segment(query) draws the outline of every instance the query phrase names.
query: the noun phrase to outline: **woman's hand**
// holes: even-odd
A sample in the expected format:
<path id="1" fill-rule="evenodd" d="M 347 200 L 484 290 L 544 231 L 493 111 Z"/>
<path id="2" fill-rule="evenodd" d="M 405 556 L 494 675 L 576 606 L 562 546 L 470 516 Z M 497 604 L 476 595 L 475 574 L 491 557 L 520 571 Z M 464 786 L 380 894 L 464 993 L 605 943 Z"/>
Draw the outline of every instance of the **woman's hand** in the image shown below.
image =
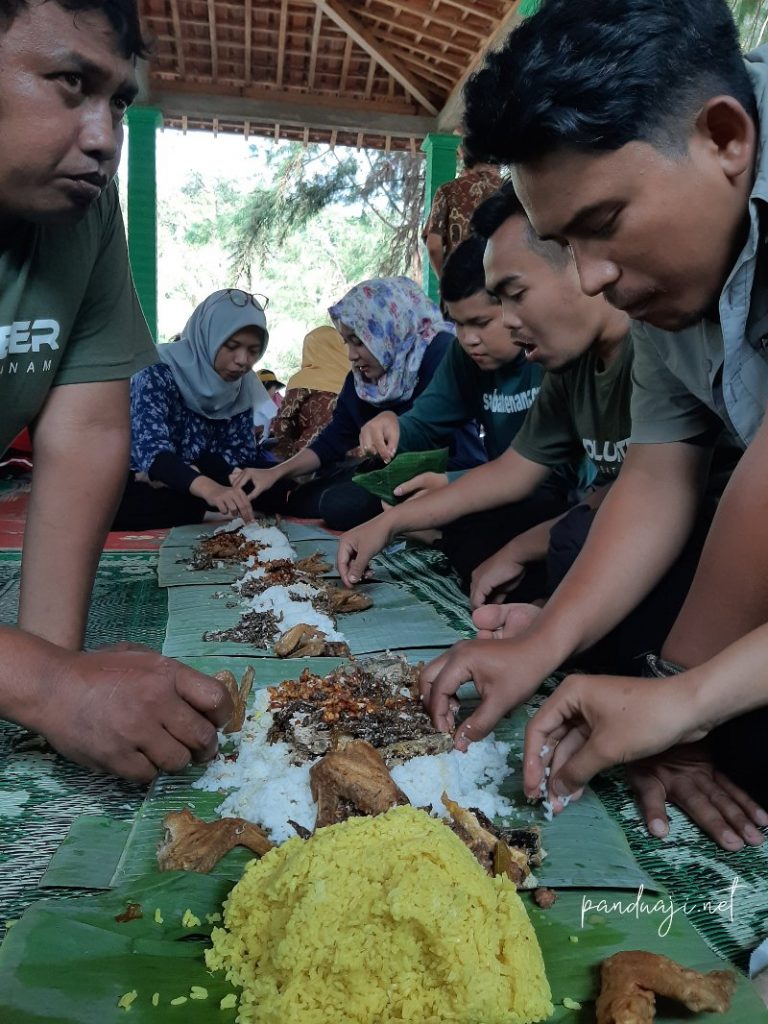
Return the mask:
<path id="1" fill-rule="evenodd" d="M 246 497 L 251 501 L 271 488 L 280 478 L 272 468 L 267 469 L 249 468 L 235 468 L 229 478 L 231 486 L 238 488 L 242 491 L 246 485 L 251 484 L 253 488 Z"/>
<path id="2" fill-rule="evenodd" d="M 190 486 L 190 494 L 201 498 L 209 505 L 220 513 L 230 515 L 234 517 L 239 516 L 247 523 L 253 521 L 254 515 L 249 496 L 245 494 L 240 486 L 224 486 L 205 476 L 198 476 Z"/>
<path id="3" fill-rule="evenodd" d="M 392 411 L 385 411 L 376 416 L 362 427 L 359 440 L 360 447 L 365 454 L 372 455 L 378 455 L 387 464 L 391 462 L 396 453 L 398 445 L 400 432 L 398 417 Z"/>

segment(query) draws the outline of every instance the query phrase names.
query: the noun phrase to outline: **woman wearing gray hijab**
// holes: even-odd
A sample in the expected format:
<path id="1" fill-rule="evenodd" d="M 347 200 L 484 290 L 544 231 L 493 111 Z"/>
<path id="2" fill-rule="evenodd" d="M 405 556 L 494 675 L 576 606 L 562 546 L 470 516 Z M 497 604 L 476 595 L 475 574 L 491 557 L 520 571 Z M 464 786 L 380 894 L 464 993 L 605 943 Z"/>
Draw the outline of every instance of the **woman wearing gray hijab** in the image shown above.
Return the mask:
<path id="1" fill-rule="evenodd" d="M 233 470 L 244 465 L 255 467 L 273 464 L 258 451 L 253 429 L 254 414 L 262 407 L 273 407 L 270 397 L 252 369 L 267 349 L 268 336 L 264 305 L 254 296 L 237 288 L 213 292 L 195 309 L 177 341 L 157 347 L 159 362 L 138 372 L 131 380 L 131 416 L 132 424 L 131 473 L 114 525 L 116 529 L 141 530 L 200 522 L 208 509 L 243 517 L 247 522 L 253 518 L 250 501 L 241 488 L 230 486 L 229 477 Z"/>

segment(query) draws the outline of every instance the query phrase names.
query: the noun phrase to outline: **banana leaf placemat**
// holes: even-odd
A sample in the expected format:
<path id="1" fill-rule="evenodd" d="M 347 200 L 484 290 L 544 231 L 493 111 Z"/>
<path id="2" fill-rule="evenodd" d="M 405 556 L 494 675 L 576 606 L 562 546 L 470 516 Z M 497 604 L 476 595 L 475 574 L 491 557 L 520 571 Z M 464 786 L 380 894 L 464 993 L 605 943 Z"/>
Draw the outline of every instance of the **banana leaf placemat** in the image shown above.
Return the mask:
<path id="1" fill-rule="evenodd" d="M 164 542 L 164 546 L 175 547 L 193 547 L 201 537 L 211 536 L 214 532 L 222 527 L 227 522 L 210 522 L 172 528 Z M 320 520 L 304 522 L 300 522 L 281 517 L 275 517 L 275 523 L 288 537 L 291 542 L 327 538 L 333 535 L 322 525 Z"/>
<path id="2" fill-rule="evenodd" d="M 462 637 L 429 605 L 421 602 L 402 586 L 388 583 L 365 584 L 360 590 L 373 599 L 373 607 L 361 612 L 338 616 L 337 629 L 344 635 L 353 655 L 416 647 L 448 647 Z M 218 588 L 201 586 L 185 587 L 169 588 L 169 612 L 166 638 L 162 653 L 175 657 L 232 655 L 246 657 L 271 657 L 273 651 L 231 641 L 205 641 L 202 635 L 231 628 L 237 624 L 246 608 L 230 599 L 233 595 Z"/>
<path id="3" fill-rule="evenodd" d="M 543 846 L 548 853 L 536 874 L 541 884 L 556 887 L 646 889 L 655 889 L 653 880 L 635 861 L 621 829 L 590 790 L 564 814 L 549 822 L 545 820 L 539 806 L 531 806 L 523 795 L 520 762 L 523 730 L 528 717 L 522 708 L 511 717 L 503 719 L 494 736 L 510 745 L 509 763 L 510 773 L 501 790 L 516 808 L 514 816 L 503 823 L 510 825 L 535 824 L 541 828 Z M 160 776 L 154 783 L 136 818 L 111 884 L 116 884 L 151 872 L 156 866 L 156 848 L 165 833 L 161 822 L 167 813 L 189 807 L 197 816 L 208 820 L 216 817 L 215 811 L 223 796 L 193 788 L 193 784 L 204 772 L 203 768 L 191 766 L 183 774 Z M 285 679 L 298 678 L 304 667 L 323 675 L 342 662 L 338 659 L 311 659 L 300 663 L 263 659 L 255 663 L 254 689 L 277 684 Z M 228 668 L 239 678 L 247 664 L 240 659 L 184 658 L 192 667 L 210 672 Z M 246 851 L 238 849 L 228 854 L 214 870 L 223 877 L 237 878 L 250 856 Z M 422 650 L 408 653 L 408 660 L 414 663 L 422 660 Z"/>
<path id="4" fill-rule="evenodd" d="M 247 570 L 247 566 L 241 562 L 227 562 L 210 569 L 190 569 L 190 563 L 194 550 L 193 546 L 177 546 L 161 546 L 159 557 L 158 580 L 160 587 L 223 584 L 229 584 L 242 577 Z M 291 542 L 299 560 L 309 557 L 317 553 L 328 563 L 329 568 L 323 577 L 338 579 L 339 575 L 336 565 L 338 539 L 327 535 L 325 537 Z M 374 558 L 371 563 L 371 576 L 379 580 L 390 580 L 390 574 L 380 559 Z"/>
<path id="5" fill-rule="evenodd" d="M 204 949 L 211 943 L 208 916 L 218 914 L 232 883 L 220 878 L 178 872 L 139 878 L 113 891 L 66 902 L 41 901 L 29 910 L 9 934 L 0 951 L 0 1019 L 19 1024 L 108 1024 L 126 1021 L 126 1013 L 117 1003 L 128 991 L 138 993 L 129 1011 L 132 1024 L 153 1024 L 178 1018 L 188 1024 L 235 1021 L 236 1010 L 219 1010 L 220 999 L 232 990 L 221 973 L 209 974 L 204 963 Z M 524 894 L 523 899 L 540 943 L 555 1006 L 550 1022 L 593 1023 L 599 962 L 619 950 L 639 948 L 667 955 L 693 968 L 706 971 L 723 968 L 684 917 L 676 917 L 663 937 L 656 919 L 622 912 L 627 893 L 601 890 L 599 896 L 611 910 L 602 914 L 584 914 L 583 893 L 563 892 L 553 907 L 543 912 Z M 740 975 L 730 1011 L 716 1018 L 719 1024 L 764 1024 L 768 1016 L 753 987 Z M 701 1019 L 667 1006 L 659 1007 L 658 1024 L 680 1024 Z M 206 997 L 174 1006 L 171 1001 L 190 994 L 193 986 L 200 986 Z M 183 926 L 182 919 L 188 909 L 202 922 L 192 930 Z M 129 904 L 138 906 L 141 917 L 119 922 Z M 574 999 L 581 1006 L 577 1011 L 568 1007 Z M 158 1005 L 151 1003 L 156 992 Z"/>
<path id="6" fill-rule="evenodd" d="M 352 477 L 352 481 L 389 504 L 395 504 L 403 500 L 393 493 L 397 487 L 419 475 L 429 472 L 443 474 L 447 471 L 449 452 L 448 448 L 418 452 L 404 452 L 395 456 L 390 463 L 380 468 L 357 474 Z"/>

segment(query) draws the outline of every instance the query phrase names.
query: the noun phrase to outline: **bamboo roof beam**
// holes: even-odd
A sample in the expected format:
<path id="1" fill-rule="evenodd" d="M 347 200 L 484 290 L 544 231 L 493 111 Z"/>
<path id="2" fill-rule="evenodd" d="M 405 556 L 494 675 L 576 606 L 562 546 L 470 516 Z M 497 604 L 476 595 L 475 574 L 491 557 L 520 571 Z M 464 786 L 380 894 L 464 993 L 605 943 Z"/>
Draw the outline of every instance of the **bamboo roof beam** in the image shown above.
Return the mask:
<path id="1" fill-rule="evenodd" d="M 178 0 L 170 0 L 171 16 L 174 34 L 174 40 L 177 66 L 180 77 L 184 78 L 186 73 L 182 34 L 178 4 Z"/>
<path id="2" fill-rule="evenodd" d="M 318 8 L 316 8 L 311 40 L 310 59 L 308 75 L 308 86 L 310 90 L 314 88 L 317 64 L 321 24 L 323 16 L 323 12 Z"/>
<path id="3" fill-rule="evenodd" d="M 252 54 L 253 32 L 253 13 L 252 0 L 244 0 L 244 78 L 245 84 L 249 84 L 252 80 Z"/>
<path id="4" fill-rule="evenodd" d="M 396 55 L 392 53 L 387 45 L 379 41 L 355 15 L 339 0 L 316 0 L 317 6 L 336 24 L 349 34 L 355 42 L 382 66 L 388 72 L 392 79 L 396 81 L 425 109 L 430 113 L 436 115 L 438 110 L 424 89 L 420 80 L 411 74 L 403 72 Z"/>
<path id="5" fill-rule="evenodd" d="M 288 11 L 288 0 L 281 0 L 278 40 L 276 83 L 278 88 L 283 88 L 286 42 Z"/>

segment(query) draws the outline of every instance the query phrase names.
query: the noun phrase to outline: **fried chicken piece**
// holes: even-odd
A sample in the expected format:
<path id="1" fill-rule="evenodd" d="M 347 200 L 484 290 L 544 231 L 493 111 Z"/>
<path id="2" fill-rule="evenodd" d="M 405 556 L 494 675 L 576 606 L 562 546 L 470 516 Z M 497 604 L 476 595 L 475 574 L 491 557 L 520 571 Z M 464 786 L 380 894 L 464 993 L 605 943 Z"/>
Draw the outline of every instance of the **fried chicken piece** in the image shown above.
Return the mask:
<path id="1" fill-rule="evenodd" d="M 260 857 L 274 847 L 260 827 L 241 818 L 225 818 L 212 822 L 205 822 L 195 817 L 187 807 L 180 811 L 168 813 L 163 821 L 166 831 L 164 841 L 158 846 L 157 855 L 158 865 L 161 871 L 184 870 L 207 874 L 226 853 L 237 846 L 244 846 Z"/>
<path id="2" fill-rule="evenodd" d="M 475 857 L 488 873 L 494 875 L 504 874 L 515 884 L 516 888 L 532 888 L 536 883 L 535 877 L 531 874 L 528 856 L 525 850 L 510 847 L 498 834 L 482 824 L 475 813 L 462 807 L 450 799 L 443 792 L 441 800 L 451 816 L 453 830 L 469 848 Z M 485 823 L 492 828 L 492 823 L 485 817 Z"/>
<path id="3" fill-rule="evenodd" d="M 350 740 L 345 746 L 326 755 L 310 768 L 310 785 L 313 798 L 319 807 L 314 830 L 345 820 L 355 810 L 367 815 L 375 816 L 395 806 L 409 804 L 408 798 L 395 784 L 379 754 L 370 743 L 360 740 Z"/>
<path id="4" fill-rule="evenodd" d="M 604 961 L 601 968 L 601 991 L 596 1004 L 596 1024 L 648 1024 L 655 1019 L 655 995 L 677 1000 L 694 1013 L 708 1011 L 722 1013 L 728 1010 L 736 982 L 734 974 L 729 971 L 715 971 L 705 974 L 684 967 L 664 956 L 643 951 L 628 951 L 615 954 Z"/>
<path id="5" fill-rule="evenodd" d="M 238 732 L 242 729 L 246 712 L 247 701 L 251 691 L 255 673 L 253 667 L 249 666 L 238 685 L 233 673 L 228 670 L 221 670 L 213 676 L 226 686 L 234 705 L 234 711 L 232 717 L 223 729 L 224 734 L 230 734 Z"/>
<path id="6" fill-rule="evenodd" d="M 368 596 L 359 592 L 330 586 L 325 588 L 329 598 L 331 609 L 334 614 L 348 614 L 365 610 L 373 606 L 373 600 Z"/>
<path id="7" fill-rule="evenodd" d="M 304 623 L 300 623 L 285 632 L 274 645 L 274 653 L 279 657 L 285 657 L 298 656 L 299 650 L 311 642 L 317 640 L 321 641 L 324 648 L 325 634 L 313 626 Z"/>
<path id="8" fill-rule="evenodd" d="M 327 572 L 332 568 L 331 564 L 326 562 L 323 557 L 321 552 L 319 550 L 313 554 L 298 561 L 295 564 L 296 569 L 311 575 L 321 575 Z"/>

